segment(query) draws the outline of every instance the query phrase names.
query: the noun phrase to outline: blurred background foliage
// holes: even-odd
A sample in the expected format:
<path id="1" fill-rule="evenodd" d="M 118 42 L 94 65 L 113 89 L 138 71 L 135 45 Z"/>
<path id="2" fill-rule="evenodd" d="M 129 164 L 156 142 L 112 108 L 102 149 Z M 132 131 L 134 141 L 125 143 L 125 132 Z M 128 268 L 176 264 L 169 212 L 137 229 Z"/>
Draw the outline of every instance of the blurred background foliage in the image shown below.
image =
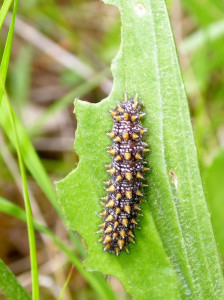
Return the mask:
<path id="1" fill-rule="evenodd" d="M 95 0 L 20 0 L 6 86 L 12 104 L 40 158 L 52 182 L 61 179 L 78 164 L 78 158 L 74 151 L 73 146 L 76 127 L 76 121 L 73 111 L 73 99 L 79 95 L 85 101 L 98 102 L 107 96 L 112 86 L 112 77 L 109 69 L 111 61 L 118 51 L 120 42 L 120 17 L 117 9 Z M 224 0 L 166 0 L 174 33 L 182 72 L 189 101 L 189 105 L 198 153 L 200 168 L 221 261 L 224 255 L 224 92 Z M 0 256 L 26 288 L 30 291 L 31 287 L 30 274 L 29 249 L 26 227 L 24 223 L 6 214 L 0 214 Z M 37 247 L 40 276 L 41 299 L 54 299 L 58 297 L 71 267 L 71 262 L 53 243 L 36 231 Z M 0 195 L 23 208 L 23 202 L 19 172 L 15 150 L 5 132 L 0 127 Z M 63 241 L 71 247 L 71 240 L 67 233 L 59 216 L 32 176 L 28 174 L 28 179 L 34 217 L 53 231 Z M 64 299 L 98 299 L 98 297 L 88 284 L 83 276 L 75 269 L 72 274 Z M 107 278 L 119 299 L 129 299 L 118 280 L 114 278 Z M 10 14 L 8 14 L 0 33 L 0 55 L 2 55 L 10 22 Z M 5 299 L 1 293 L 0 299 Z"/>

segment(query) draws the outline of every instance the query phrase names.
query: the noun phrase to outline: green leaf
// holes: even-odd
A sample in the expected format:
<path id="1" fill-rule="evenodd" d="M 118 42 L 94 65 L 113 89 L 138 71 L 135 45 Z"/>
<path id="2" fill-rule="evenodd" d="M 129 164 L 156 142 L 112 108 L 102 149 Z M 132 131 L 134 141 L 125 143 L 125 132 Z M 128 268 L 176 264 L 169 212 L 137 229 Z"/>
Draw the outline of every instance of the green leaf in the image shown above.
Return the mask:
<path id="1" fill-rule="evenodd" d="M 98 295 L 102 297 L 102 299 L 114 300 L 115 296 L 109 286 L 101 275 L 101 274 L 94 272 L 95 273 L 90 273 L 85 270 L 80 260 L 77 255 L 74 251 L 69 249 L 68 246 L 63 243 L 51 230 L 34 220 L 34 227 L 39 231 L 49 236 L 59 248 L 62 251 L 66 254 L 68 258 L 74 265 L 78 271 L 82 274 L 85 279 L 95 291 Z M 9 215 L 17 218 L 26 223 L 26 215 L 23 209 L 7 200 L 1 197 L 0 198 L 0 211 Z"/>
<path id="2" fill-rule="evenodd" d="M 0 288 L 8 298 L 8 299 L 13 300 L 31 300 L 31 298 L 27 291 L 23 288 L 9 268 L 5 265 L 3 261 L 0 258 L 0 274 L 1 272 L 0 281 Z"/>
<path id="3" fill-rule="evenodd" d="M 211 218 L 214 231 L 218 247 L 222 256 L 222 259 L 224 259 L 224 230 L 223 232 L 224 224 L 224 200 L 223 202 L 224 196 L 223 174 L 224 166 L 224 150 L 220 150 L 220 151 L 213 161 L 210 167 L 206 170 L 205 179 L 205 184 L 207 192 L 207 199 L 209 208 L 211 212 Z"/>
<path id="4" fill-rule="evenodd" d="M 7 14 L 9 9 L 12 2 L 12 0 L 5 0 L 2 5 L 1 7 L 0 14 L 0 30 Z"/>
<path id="5" fill-rule="evenodd" d="M 79 101 L 75 105 L 78 126 L 75 143 L 75 147 L 80 159 L 78 167 L 57 185 L 60 203 L 69 227 L 79 232 L 85 240 L 88 248 L 87 268 L 115 276 L 120 279 L 124 286 L 134 299 L 157 299 L 193 299 L 224 298 L 224 283 L 213 233 L 203 191 L 198 165 L 197 156 L 186 97 L 178 63 L 175 46 L 164 0 L 125 1 L 113 0 L 104 2 L 117 5 L 120 10 L 122 24 L 121 49 L 112 64 L 114 80 L 113 90 L 108 98 L 96 105 Z M 104 165 L 111 160 L 105 150 L 110 141 L 104 134 L 112 128 L 112 122 L 107 112 L 116 106 L 116 100 L 122 101 L 125 90 L 131 98 L 138 91 L 141 100 L 145 105 L 146 116 L 142 124 L 150 130 L 146 141 L 150 144 L 151 152 L 147 159 L 151 167 L 151 172 L 147 179 L 150 187 L 145 192 L 146 204 L 142 205 L 144 216 L 141 222 L 142 230 L 136 233 L 136 244 L 131 247 L 130 254 L 122 253 L 119 257 L 103 252 L 96 233 L 100 221 L 97 214 L 101 212 L 100 197 L 104 195 L 103 184 L 107 177 Z"/>
<path id="6" fill-rule="evenodd" d="M 2 57 L 0 68 L 0 78 L 2 82 L 3 86 L 5 83 L 6 77 L 8 69 L 9 62 L 12 44 L 14 29 L 16 14 L 17 13 L 18 1 L 14 1 L 14 7 L 11 22 L 9 29 L 7 38 L 4 50 Z M 11 3 L 8 1 L 4 3 L 1 10 L 0 13 L 0 24 L 1 26 L 5 18 Z M 0 89 L 0 105 L 1 107 L 1 103 L 3 94 L 3 89 L 1 84 Z"/>
<path id="7" fill-rule="evenodd" d="M 209 0 L 181 0 L 181 2 L 186 9 L 192 14 L 201 25 L 207 25 L 215 20 L 223 18 L 223 5 L 222 0 L 215 0 L 217 1 Z"/>

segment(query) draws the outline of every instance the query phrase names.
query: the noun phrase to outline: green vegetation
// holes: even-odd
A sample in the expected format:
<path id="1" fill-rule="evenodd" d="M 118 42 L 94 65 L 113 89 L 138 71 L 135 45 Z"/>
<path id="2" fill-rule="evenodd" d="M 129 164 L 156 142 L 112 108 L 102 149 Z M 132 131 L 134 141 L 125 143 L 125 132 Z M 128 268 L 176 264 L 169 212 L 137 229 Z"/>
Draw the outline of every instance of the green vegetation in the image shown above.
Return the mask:
<path id="1" fill-rule="evenodd" d="M 224 286 L 222 262 L 224 257 L 223 228 L 224 222 L 223 153 L 224 129 L 223 49 L 224 39 L 224 13 L 221 1 L 203 0 L 196 1 L 162 0 L 107 0 L 103 2 L 81 0 L 75 1 L 3 0 L 0 9 L 0 126 L 0 170 L 0 194 L 1 230 L 0 269 L 2 275 L 0 281 L 0 299 L 90 299 L 224 299 Z M 104 167 L 110 160 L 105 147 L 111 143 L 105 132 L 111 129 L 112 123 L 108 113 L 123 96 L 125 90 L 131 98 L 137 91 L 147 113 L 142 124 L 150 130 L 147 137 L 151 152 L 147 157 L 151 170 L 146 179 L 149 185 L 144 192 L 143 217 L 140 222 L 141 230 L 136 233 L 136 244 L 131 246 L 129 254 L 123 253 L 118 257 L 102 251 L 97 232 L 100 221 L 98 215 L 101 211 L 100 199 L 104 194 L 103 183 L 108 177 Z M 73 113 L 73 103 L 76 96 L 86 101 L 75 100 L 75 112 L 77 123 Z M 176 50 L 168 15 L 169 14 L 177 46 Z M 108 281 L 103 275 L 115 276 Z M 73 150 L 74 131 L 77 127 Z M 108 73 L 111 64 L 112 75 Z M 179 55 L 180 68 L 176 51 Z"/>

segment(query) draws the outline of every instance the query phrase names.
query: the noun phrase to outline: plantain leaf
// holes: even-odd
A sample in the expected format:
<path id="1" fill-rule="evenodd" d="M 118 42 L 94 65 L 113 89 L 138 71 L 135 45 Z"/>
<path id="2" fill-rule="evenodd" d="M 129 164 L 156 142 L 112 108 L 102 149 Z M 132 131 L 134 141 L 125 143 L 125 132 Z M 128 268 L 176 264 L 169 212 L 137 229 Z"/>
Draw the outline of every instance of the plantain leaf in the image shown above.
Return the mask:
<path id="1" fill-rule="evenodd" d="M 222 149 L 214 159 L 211 165 L 207 169 L 205 173 L 205 181 L 207 193 L 207 197 L 208 205 L 210 209 L 211 213 L 211 218 L 215 236 L 217 242 L 218 248 L 222 257 L 222 262 L 224 259 L 224 230 L 223 232 L 224 224 L 224 187 L 223 183 L 224 183 L 223 177 L 224 163 L 224 150 Z"/>
<path id="2" fill-rule="evenodd" d="M 134 299 L 221 299 L 224 295 L 224 283 L 209 215 L 204 197 L 198 165 L 196 151 L 186 97 L 178 63 L 175 46 L 164 0 L 142 0 L 141 3 L 135 0 L 109 0 L 105 3 L 116 5 L 120 9 L 122 25 L 121 47 L 112 64 L 114 80 L 113 90 L 108 98 L 95 105 L 80 101 L 75 102 L 75 112 L 78 122 L 75 147 L 80 159 L 78 166 L 63 180 L 57 183 L 59 201 L 69 227 L 79 232 L 85 240 L 88 250 L 88 257 L 85 263 L 88 270 L 95 270 L 118 277 Z M 119 257 L 102 251 L 102 245 L 97 241 L 99 237 L 96 233 L 100 220 L 97 215 L 101 212 L 100 197 L 104 196 L 103 183 L 107 178 L 104 165 L 112 159 L 106 154 L 106 146 L 111 143 L 104 133 L 112 128 L 112 122 L 108 114 L 109 110 L 115 107 L 117 100 L 122 101 L 124 90 L 132 97 L 138 91 L 141 100 L 145 105 L 146 116 L 142 124 L 150 130 L 146 141 L 150 144 L 151 154 L 146 158 L 151 166 L 151 172 L 147 179 L 149 187 L 145 192 L 146 204 L 142 205 L 144 216 L 141 221 L 142 230 L 136 233 L 136 244 L 131 247 L 130 254 L 122 253 Z"/>

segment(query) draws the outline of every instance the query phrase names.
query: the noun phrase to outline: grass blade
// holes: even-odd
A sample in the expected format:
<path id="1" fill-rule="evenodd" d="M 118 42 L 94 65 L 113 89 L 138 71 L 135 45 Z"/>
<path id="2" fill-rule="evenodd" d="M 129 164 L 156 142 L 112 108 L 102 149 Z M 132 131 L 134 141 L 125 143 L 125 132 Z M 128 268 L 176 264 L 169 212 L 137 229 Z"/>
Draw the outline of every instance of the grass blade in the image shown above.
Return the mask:
<path id="1" fill-rule="evenodd" d="M 65 283 L 61 292 L 60 297 L 59 295 L 58 300 L 62 300 L 62 298 L 69 283 L 74 269 L 74 266 L 72 266 L 70 270 Z"/>
<path id="2" fill-rule="evenodd" d="M 11 105 L 10 107 L 9 102 L 8 96 L 5 92 L 3 96 L 6 100 L 7 106 L 13 132 L 16 144 L 16 149 L 19 163 L 19 167 L 22 181 L 23 189 L 26 214 L 28 233 L 29 244 L 30 252 L 31 270 L 32 282 L 32 298 L 35 300 L 39 299 L 39 288 L 38 273 L 38 269 L 36 249 L 35 235 L 33 225 L 32 209 L 31 208 L 28 190 L 26 174 L 21 153 L 20 145 L 13 116 L 11 109 Z M 1 84 L 3 85 L 2 81 Z"/>
<path id="3" fill-rule="evenodd" d="M 7 39 L 4 50 L 0 67 L 0 72 L 1 80 L 3 84 L 0 85 L 0 106 L 1 106 L 3 91 L 3 87 L 4 86 L 8 69 L 9 62 L 12 44 L 14 29 L 15 21 L 17 10 L 18 4 L 18 0 L 15 0 L 14 3 L 14 7 L 11 22 L 8 34 Z"/>
<path id="4" fill-rule="evenodd" d="M 0 12 L 0 30 L 1 28 L 3 23 L 10 7 L 12 2 L 12 0 L 5 0 L 2 5 Z"/>

